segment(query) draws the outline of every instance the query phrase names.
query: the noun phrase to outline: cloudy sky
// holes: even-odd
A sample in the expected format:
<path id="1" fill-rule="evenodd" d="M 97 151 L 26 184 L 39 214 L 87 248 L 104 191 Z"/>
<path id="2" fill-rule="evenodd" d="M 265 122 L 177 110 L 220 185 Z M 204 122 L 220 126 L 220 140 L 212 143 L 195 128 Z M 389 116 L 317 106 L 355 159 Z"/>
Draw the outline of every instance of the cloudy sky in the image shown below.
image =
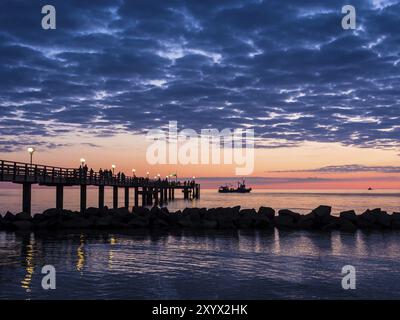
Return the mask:
<path id="1" fill-rule="evenodd" d="M 70 1 L 3 0 L 0 5 L 0 158 L 27 161 L 26 148 L 32 144 L 38 150 L 35 156 L 36 162 L 73 166 L 83 155 L 93 167 L 108 167 L 112 162 L 127 172 L 134 166 L 138 170 L 166 173 L 178 170 L 184 175 L 210 176 L 232 176 L 232 166 L 165 166 L 151 167 L 145 161 L 146 144 L 142 136 L 150 129 L 163 127 L 171 120 L 178 121 L 179 128 L 253 128 L 257 139 L 256 165 L 253 176 L 268 178 L 270 186 L 276 177 L 280 187 L 302 187 L 311 182 L 312 186 L 363 187 L 372 184 L 379 187 L 398 187 L 400 180 L 399 118 L 400 56 L 400 1 L 386 0 L 317 1 L 313 0 L 269 1 L 265 0 L 193 1 L 120 0 Z M 56 8 L 57 30 L 43 30 L 41 26 L 41 7 L 50 3 Z M 352 4 L 357 10 L 357 29 L 342 30 L 342 5 Z"/>

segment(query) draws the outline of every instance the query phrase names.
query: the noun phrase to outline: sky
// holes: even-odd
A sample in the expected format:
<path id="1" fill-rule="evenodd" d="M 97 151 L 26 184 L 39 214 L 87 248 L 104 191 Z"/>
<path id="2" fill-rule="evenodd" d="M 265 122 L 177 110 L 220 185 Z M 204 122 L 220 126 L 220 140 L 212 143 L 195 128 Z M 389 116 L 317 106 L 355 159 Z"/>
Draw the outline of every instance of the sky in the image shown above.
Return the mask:
<path id="1" fill-rule="evenodd" d="M 67 167 L 78 167 L 80 158 L 84 157 L 91 168 L 109 168 L 112 164 L 129 174 L 134 167 L 138 175 L 177 172 L 180 177 L 195 176 L 210 181 L 223 177 L 235 177 L 234 165 L 224 164 L 183 165 L 179 164 L 151 165 L 145 157 L 149 144 L 146 134 L 149 130 L 163 128 L 171 121 L 177 121 L 179 130 L 189 128 L 198 132 L 205 128 L 253 129 L 255 133 L 255 167 L 249 178 L 255 186 L 277 188 L 400 188 L 399 108 L 400 60 L 400 0 L 319 1 L 311 0 L 272 1 L 250 0 L 189 1 L 123 0 L 71 1 L 2 0 L 0 8 L 0 159 L 28 161 L 27 147 L 35 146 L 34 162 Z M 56 9 L 56 30 L 43 30 L 41 7 L 51 3 Z M 342 29 L 342 7 L 348 3 L 356 8 L 356 30 Z"/>

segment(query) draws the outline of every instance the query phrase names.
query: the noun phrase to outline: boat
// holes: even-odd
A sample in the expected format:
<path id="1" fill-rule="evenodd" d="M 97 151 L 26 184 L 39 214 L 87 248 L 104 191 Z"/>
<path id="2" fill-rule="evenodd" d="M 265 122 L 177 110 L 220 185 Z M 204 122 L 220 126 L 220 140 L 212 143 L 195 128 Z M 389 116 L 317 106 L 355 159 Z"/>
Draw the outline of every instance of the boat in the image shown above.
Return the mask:
<path id="1" fill-rule="evenodd" d="M 253 189 L 251 188 L 246 188 L 245 182 L 246 181 L 242 180 L 241 184 L 238 180 L 238 184 L 237 188 L 235 188 L 231 186 L 226 185 L 224 186 L 220 186 L 218 190 L 219 193 L 248 193 Z"/>

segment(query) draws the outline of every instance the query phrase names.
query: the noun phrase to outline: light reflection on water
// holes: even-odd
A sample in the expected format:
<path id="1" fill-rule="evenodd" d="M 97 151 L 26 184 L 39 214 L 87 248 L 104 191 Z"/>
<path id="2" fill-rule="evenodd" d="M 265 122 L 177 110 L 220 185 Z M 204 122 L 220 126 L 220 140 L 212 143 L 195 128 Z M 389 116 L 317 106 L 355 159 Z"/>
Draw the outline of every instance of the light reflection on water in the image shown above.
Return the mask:
<path id="1" fill-rule="evenodd" d="M 331 233 L 300 231 L 279 231 L 275 229 L 267 231 L 163 231 L 134 230 L 125 233 L 105 232 L 50 233 L 46 234 L 20 233 L 22 234 L 0 232 L 0 298 L 34 299 L 38 298 L 67 299 L 95 298 L 156 299 L 206 298 L 210 299 L 227 298 L 235 299 L 308 298 L 400 298 L 400 232 L 375 232 L 367 233 L 359 231 L 354 234 L 343 233 L 336 231 Z M 357 288 L 354 292 L 341 290 L 341 268 L 347 264 L 355 265 L 357 272 Z M 57 289 L 48 291 L 41 289 L 41 267 L 46 264 L 54 265 L 57 271 Z"/>

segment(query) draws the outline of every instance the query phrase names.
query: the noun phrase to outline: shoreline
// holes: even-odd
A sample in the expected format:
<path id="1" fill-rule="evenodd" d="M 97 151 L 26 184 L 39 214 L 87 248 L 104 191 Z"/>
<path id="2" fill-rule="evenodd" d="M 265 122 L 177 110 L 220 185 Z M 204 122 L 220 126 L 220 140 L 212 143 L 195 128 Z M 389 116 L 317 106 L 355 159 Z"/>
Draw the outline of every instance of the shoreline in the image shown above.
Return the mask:
<path id="1" fill-rule="evenodd" d="M 132 212 L 126 208 L 112 209 L 105 207 L 103 209 L 89 208 L 83 213 L 68 210 L 52 209 L 47 209 L 43 213 L 32 216 L 26 213 L 13 214 L 8 211 L 0 220 L 0 230 L 13 231 L 37 231 L 56 230 L 89 229 L 99 230 L 110 229 L 114 230 L 163 228 L 186 229 L 267 229 L 318 230 L 322 231 L 337 230 L 353 232 L 359 229 L 378 230 L 400 230 L 400 212 L 389 214 L 379 208 L 368 210 L 358 215 L 352 210 L 341 212 L 339 217 L 331 215 L 331 206 L 320 205 L 309 213 L 303 215 L 287 209 L 282 209 L 277 212 L 271 207 L 261 207 L 257 210 L 253 209 L 241 209 L 240 206 L 212 208 L 187 208 L 181 211 L 170 212 L 166 207 L 154 207 L 150 209 L 146 207 L 133 207 Z"/>

